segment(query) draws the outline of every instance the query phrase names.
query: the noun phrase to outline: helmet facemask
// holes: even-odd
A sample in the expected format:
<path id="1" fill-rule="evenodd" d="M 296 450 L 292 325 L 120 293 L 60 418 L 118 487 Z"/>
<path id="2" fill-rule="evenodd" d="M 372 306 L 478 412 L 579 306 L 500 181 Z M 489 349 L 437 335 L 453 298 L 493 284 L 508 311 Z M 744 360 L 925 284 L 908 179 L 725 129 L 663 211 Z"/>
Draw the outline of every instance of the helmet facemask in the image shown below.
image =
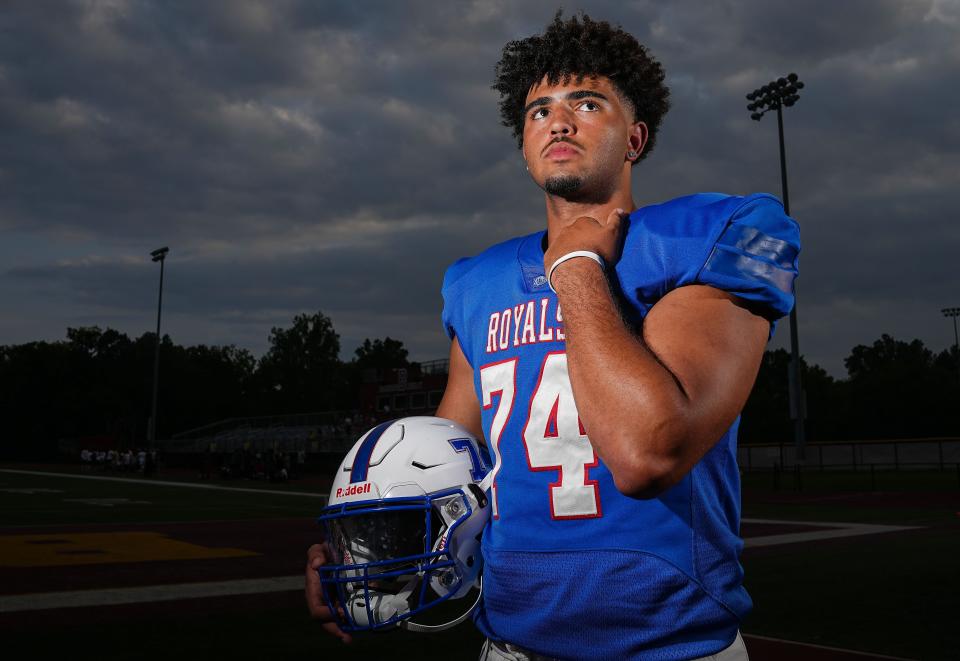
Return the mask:
<path id="1" fill-rule="evenodd" d="M 326 601 L 342 629 L 350 631 L 414 625 L 429 628 L 436 625 L 414 623 L 412 619 L 423 611 L 449 599 L 457 599 L 467 594 L 476 582 L 480 570 L 479 544 L 473 543 L 469 549 L 459 547 L 457 531 L 479 507 L 485 506 L 485 495 L 472 484 L 467 489 L 457 488 L 422 496 L 402 497 L 329 506 L 319 520 L 326 526 L 328 542 L 333 552 L 334 564 L 322 566 L 319 571 Z"/>

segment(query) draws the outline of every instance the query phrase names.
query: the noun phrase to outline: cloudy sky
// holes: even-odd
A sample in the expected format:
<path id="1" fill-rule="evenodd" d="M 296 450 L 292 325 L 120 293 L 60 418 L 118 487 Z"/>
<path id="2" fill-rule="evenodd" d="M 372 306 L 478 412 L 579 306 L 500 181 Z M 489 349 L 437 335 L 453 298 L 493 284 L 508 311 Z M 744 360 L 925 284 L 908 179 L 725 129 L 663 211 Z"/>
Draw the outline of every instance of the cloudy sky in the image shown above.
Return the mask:
<path id="1" fill-rule="evenodd" d="M 148 252 L 168 244 L 163 330 L 179 343 L 236 344 L 262 354 L 272 325 L 288 325 L 294 314 L 321 310 L 332 318 L 347 358 L 364 337 L 399 337 L 421 361 L 445 356 L 449 347 L 439 322 L 439 282 L 448 263 L 503 239 L 543 228 L 543 198 L 526 174 L 512 136 L 500 125 L 491 75 L 504 42 L 540 32 L 558 7 L 556 2 L 413 2 L 88 0 L 68 2 L 21 0 L 0 7 L 0 314 L 0 344 L 63 339 L 67 326 L 100 325 L 139 335 L 155 325 L 158 270 Z M 939 309 L 960 304 L 957 280 L 960 245 L 960 6 L 956 0 L 671 1 L 565 3 L 564 9 L 619 23 L 644 42 L 665 66 L 674 102 L 651 157 L 634 171 L 635 200 L 642 205 L 697 191 L 781 193 L 775 117 L 751 122 L 744 93 L 793 70 L 807 83 L 800 101 L 785 114 L 792 212 L 801 224 L 804 247 L 798 289 L 801 351 L 838 377 L 850 348 L 888 333 L 942 350 L 953 342 L 953 329 Z M 785 322 L 770 347 L 790 345 Z"/>

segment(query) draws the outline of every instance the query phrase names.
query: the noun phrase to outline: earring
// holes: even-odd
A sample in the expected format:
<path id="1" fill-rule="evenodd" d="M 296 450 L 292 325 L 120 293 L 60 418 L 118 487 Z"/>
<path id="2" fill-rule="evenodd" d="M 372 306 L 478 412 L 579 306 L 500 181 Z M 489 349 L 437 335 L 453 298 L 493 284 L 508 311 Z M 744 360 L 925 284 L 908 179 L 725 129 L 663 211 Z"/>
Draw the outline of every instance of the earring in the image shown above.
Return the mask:
<path id="1" fill-rule="evenodd" d="M 631 160 L 637 157 L 637 155 L 638 155 L 636 151 L 631 150 L 627 152 L 627 158 Z"/>

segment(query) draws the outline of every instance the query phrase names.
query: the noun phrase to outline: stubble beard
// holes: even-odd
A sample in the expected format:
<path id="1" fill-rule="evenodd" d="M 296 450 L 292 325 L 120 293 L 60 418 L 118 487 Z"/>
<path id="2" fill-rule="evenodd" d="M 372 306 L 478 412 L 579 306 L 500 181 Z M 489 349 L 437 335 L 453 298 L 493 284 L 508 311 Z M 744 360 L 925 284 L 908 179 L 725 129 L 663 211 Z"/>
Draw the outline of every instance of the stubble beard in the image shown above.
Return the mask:
<path id="1" fill-rule="evenodd" d="M 564 198 L 576 197 L 581 190 L 584 182 L 583 178 L 575 175 L 567 174 L 563 174 L 549 177 L 545 180 L 543 188 L 547 194 Z"/>
<path id="2" fill-rule="evenodd" d="M 569 202 L 593 204 L 601 204 L 608 201 L 613 192 L 613 179 L 603 185 L 598 185 L 594 178 L 571 174 L 559 174 L 547 178 L 544 182 L 542 188 L 548 195 L 561 198 Z"/>

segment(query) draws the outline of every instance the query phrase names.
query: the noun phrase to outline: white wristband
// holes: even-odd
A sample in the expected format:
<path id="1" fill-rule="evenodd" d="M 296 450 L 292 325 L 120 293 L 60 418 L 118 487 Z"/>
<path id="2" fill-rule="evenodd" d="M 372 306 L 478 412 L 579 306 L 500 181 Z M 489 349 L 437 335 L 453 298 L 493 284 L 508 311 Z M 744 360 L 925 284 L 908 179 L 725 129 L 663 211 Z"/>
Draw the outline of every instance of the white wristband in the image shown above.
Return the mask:
<path id="1" fill-rule="evenodd" d="M 601 270 L 605 270 L 605 264 L 602 258 L 598 254 L 591 251 L 582 250 L 578 250 L 566 254 L 558 258 L 552 265 L 549 270 L 547 277 L 549 287 L 556 295 L 556 291 L 552 285 L 552 276 L 557 267 L 561 264 L 569 260 L 580 257 L 590 258 L 600 266 Z"/>

